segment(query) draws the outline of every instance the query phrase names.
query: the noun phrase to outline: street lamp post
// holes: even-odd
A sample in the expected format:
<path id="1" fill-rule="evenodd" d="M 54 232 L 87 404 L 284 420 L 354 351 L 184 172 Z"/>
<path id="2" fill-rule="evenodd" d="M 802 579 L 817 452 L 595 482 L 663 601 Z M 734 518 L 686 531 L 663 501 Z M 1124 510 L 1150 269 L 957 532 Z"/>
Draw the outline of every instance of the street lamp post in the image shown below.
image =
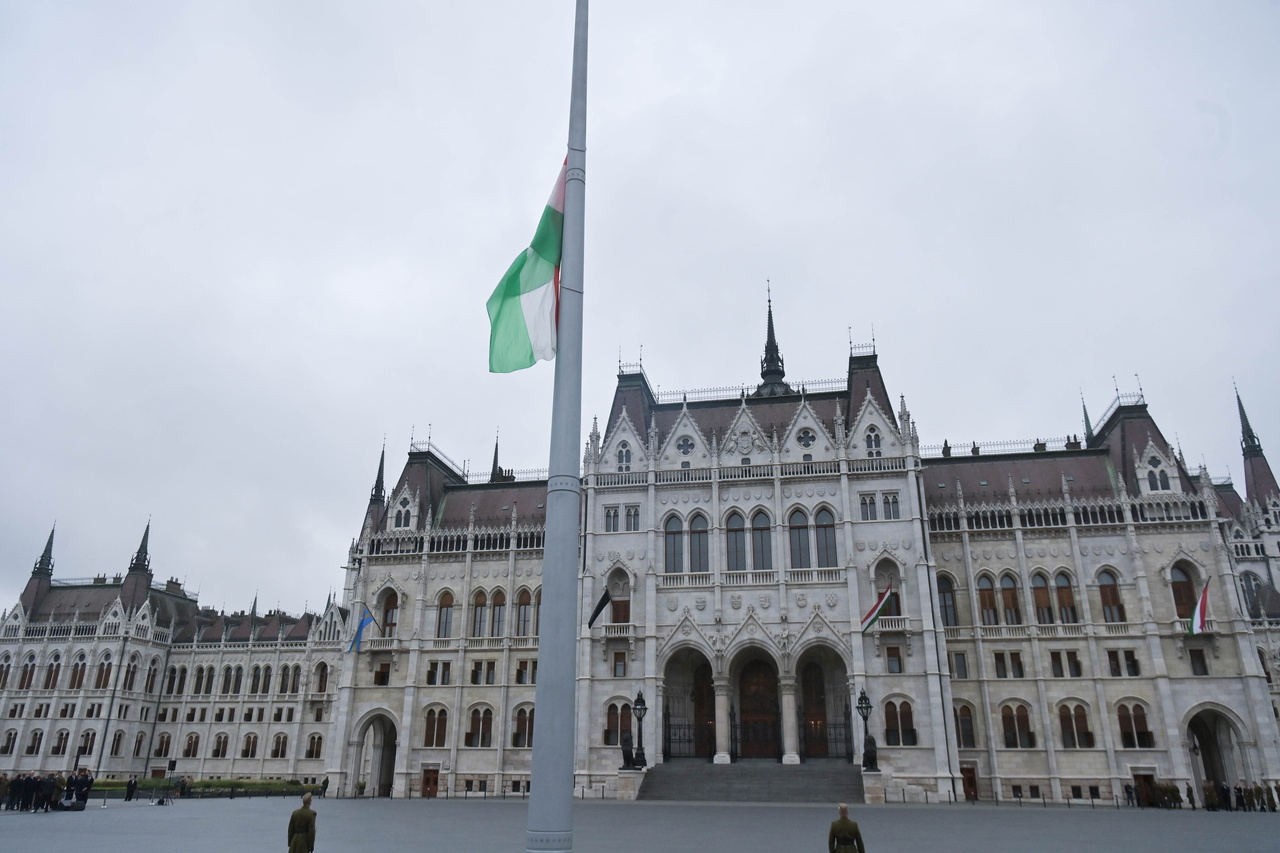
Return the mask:
<path id="1" fill-rule="evenodd" d="M 877 761 L 875 740 L 869 735 L 868 722 L 872 709 L 872 704 L 867 696 L 864 688 L 860 691 L 860 695 L 856 705 L 857 712 L 864 722 L 864 745 L 862 770 L 873 772 L 879 772 Z"/>
<path id="2" fill-rule="evenodd" d="M 636 769 L 641 769 L 647 766 L 643 743 L 643 720 L 647 712 L 647 706 L 642 691 L 638 691 L 633 707 L 632 712 L 637 722 L 637 744 L 634 756 L 634 765 Z"/>

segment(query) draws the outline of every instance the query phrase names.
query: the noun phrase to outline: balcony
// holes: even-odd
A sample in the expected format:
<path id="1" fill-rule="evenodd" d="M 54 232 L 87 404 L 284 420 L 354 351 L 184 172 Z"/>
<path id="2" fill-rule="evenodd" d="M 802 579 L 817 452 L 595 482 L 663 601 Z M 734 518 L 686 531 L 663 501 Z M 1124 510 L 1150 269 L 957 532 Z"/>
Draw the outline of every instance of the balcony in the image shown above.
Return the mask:
<path id="1" fill-rule="evenodd" d="M 985 625 L 978 627 L 979 636 L 984 639 L 1026 639 L 1029 635 L 1028 627 L 1024 625 Z"/>
<path id="2" fill-rule="evenodd" d="M 881 632 L 905 632 L 909 630 L 909 618 L 902 616 L 887 616 L 878 618 L 874 626 L 874 630 Z"/>
<path id="3" fill-rule="evenodd" d="M 1123 623 L 1104 623 L 1105 634 L 1109 636 L 1128 636 L 1134 633 L 1132 624 L 1125 622 Z"/>
<path id="4" fill-rule="evenodd" d="M 740 586 L 774 584 L 778 583 L 778 573 L 774 571 L 733 571 L 724 573 L 724 583 L 727 585 Z"/>
<path id="5" fill-rule="evenodd" d="M 602 626 L 603 630 L 603 637 L 607 639 L 620 638 L 630 638 L 635 636 L 635 630 L 634 625 L 630 624 L 606 624 Z"/>
<path id="6" fill-rule="evenodd" d="M 821 568 L 819 569 L 802 569 L 788 570 L 786 576 L 787 582 L 793 584 L 816 583 L 844 583 L 844 571 L 839 568 Z"/>
<path id="7" fill-rule="evenodd" d="M 708 482 L 712 481 L 712 471 L 708 468 L 700 469 L 684 469 L 660 471 L 656 472 L 656 483 L 661 484 L 670 484 Z"/>
<path id="8" fill-rule="evenodd" d="M 376 651 L 399 650 L 401 643 L 400 639 L 396 637 L 380 637 L 360 641 L 363 650 Z"/>
<path id="9" fill-rule="evenodd" d="M 711 573 L 690 573 L 686 574 L 666 574 L 658 576 L 659 588 L 666 588 L 710 587 L 713 582 Z"/>

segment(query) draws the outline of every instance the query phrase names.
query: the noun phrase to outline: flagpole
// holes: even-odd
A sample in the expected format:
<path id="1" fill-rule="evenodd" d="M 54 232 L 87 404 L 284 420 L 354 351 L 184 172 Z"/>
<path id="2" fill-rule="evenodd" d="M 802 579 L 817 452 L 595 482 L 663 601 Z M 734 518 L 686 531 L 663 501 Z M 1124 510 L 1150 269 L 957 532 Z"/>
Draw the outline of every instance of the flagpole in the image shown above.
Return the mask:
<path id="1" fill-rule="evenodd" d="M 539 621 L 539 678 L 535 698 L 539 726 L 533 751 L 526 835 L 526 853 L 571 852 L 574 773 L 577 566 L 579 552 L 582 337 L 588 0 L 576 0 L 576 5 L 561 267 L 543 566 L 542 603 Z"/>

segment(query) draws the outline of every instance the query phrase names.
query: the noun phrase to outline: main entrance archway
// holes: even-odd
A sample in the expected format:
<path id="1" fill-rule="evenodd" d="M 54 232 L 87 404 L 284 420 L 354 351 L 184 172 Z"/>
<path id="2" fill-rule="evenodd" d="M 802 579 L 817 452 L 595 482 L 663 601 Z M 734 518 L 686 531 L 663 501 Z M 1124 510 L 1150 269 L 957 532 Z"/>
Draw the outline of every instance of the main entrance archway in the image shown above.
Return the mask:
<path id="1" fill-rule="evenodd" d="M 805 758 L 837 757 L 852 760 L 850 747 L 851 713 L 845 663 L 837 652 L 823 645 L 807 650 L 800 658 L 797 665 L 799 701 L 800 751 Z"/>
<path id="2" fill-rule="evenodd" d="M 772 661 L 760 655 L 744 661 L 738 673 L 738 742 L 740 754 L 743 758 L 781 758 L 782 744 L 780 721 L 780 702 L 778 672 Z"/>
<path id="3" fill-rule="evenodd" d="M 397 728 L 393 720 L 385 714 L 375 714 L 366 721 L 357 740 L 357 760 L 354 765 L 358 770 L 356 789 L 357 795 L 380 797 L 391 797 L 393 789 L 396 751 Z"/>
<path id="4" fill-rule="evenodd" d="M 715 750 L 715 716 L 712 668 L 706 656 L 693 649 L 681 649 L 668 661 L 664 673 L 663 727 L 662 731 L 664 760 L 681 757 L 710 758 Z"/>
<path id="5" fill-rule="evenodd" d="M 1234 723 L 1222 712 L 1212 709 L 1204 709 L 1193 716 L 1188 725 L 1188 738 L 1191 748 L 1193 770 L 1199 773 L 1198 782 L 1210 781 L 1232 785 L 1242 780 L 1251 778 L 1241 749 L 1240 735 Z"/>

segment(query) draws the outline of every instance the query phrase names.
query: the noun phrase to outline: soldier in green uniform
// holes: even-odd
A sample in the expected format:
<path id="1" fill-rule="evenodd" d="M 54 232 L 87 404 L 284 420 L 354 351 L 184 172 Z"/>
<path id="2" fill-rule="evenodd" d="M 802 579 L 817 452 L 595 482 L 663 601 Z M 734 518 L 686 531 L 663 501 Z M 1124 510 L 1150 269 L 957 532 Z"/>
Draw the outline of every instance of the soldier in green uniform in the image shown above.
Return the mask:
<path id="1" fill-rule="evenodd" d="M 850 820 L 848 816 L 848 805 L 841 803 L 839 807 L 839 818 L 831 824 L 829 832 L 829 853 L 865 853 L 865 846 L 857 822 Z"/>
<path id="2" fill-rule="evenodd" d="M 303 805 L 292 813 L 288 826 L 287 836 L 289 853 L 313 853 L 315 844 L 316 822 L 316 812 L 310 808 L 313 795 L 309 792 L 302 797 Z"/>

